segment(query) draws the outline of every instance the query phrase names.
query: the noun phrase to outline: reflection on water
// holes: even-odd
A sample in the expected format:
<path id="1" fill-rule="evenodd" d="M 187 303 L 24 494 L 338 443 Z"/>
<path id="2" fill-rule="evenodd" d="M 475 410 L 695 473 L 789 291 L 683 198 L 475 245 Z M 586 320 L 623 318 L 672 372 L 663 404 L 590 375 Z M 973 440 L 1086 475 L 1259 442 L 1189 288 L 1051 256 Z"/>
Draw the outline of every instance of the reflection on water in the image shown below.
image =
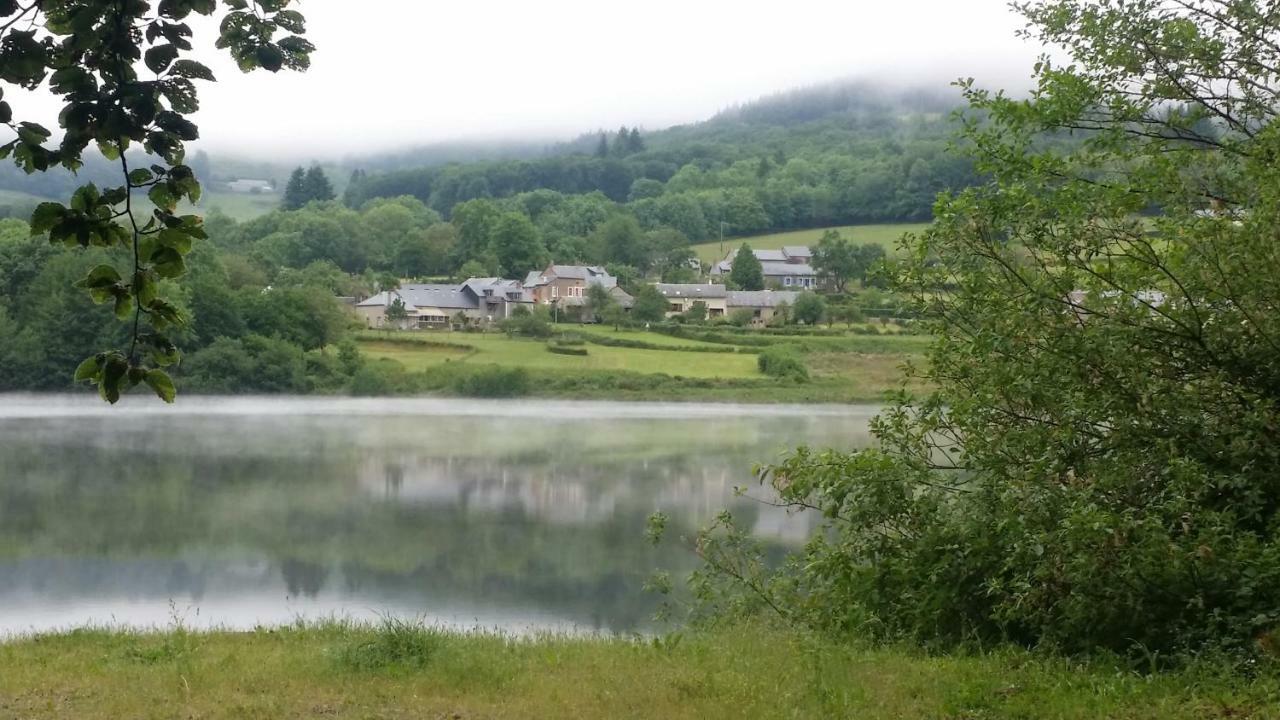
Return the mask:
<path id="1" fill-rule="evenodd" d="M 185 398 L 172 408 L 138 397 L 111 409 L 92 398 L 0 395 L 0 634 L 96 623 L 166 625 L 176 613 L 195 626 L 249 627 L 333 615 L 363 618 L 390 612 L 463 627 L 629 630 L 644 627 L 655 603 L 639 589 L 653 568 L 690 569 L 693 558 L 674 544 L 652 549 L 643 539 L 644 518 L 657 509 L 671 516 L 670 533 L 687 535 L 719 509 L 729 507 L 758 534 L 781 545 L 803 542 L 815 520 L 734 496 L 733 487 L 752 483 L 751 466 L 799 444 L 848 448 L 865 445 L 871 408 L 446 400 L 365 400 L 318 398 L 222 399 Z"/>

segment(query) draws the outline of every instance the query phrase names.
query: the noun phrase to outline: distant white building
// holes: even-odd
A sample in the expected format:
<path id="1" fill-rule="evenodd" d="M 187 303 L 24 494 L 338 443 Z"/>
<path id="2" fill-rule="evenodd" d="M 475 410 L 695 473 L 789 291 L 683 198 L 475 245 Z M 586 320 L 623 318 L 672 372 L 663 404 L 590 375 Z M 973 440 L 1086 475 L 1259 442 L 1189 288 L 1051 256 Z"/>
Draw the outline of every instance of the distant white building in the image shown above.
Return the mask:
<path id="1" fill-rule="evenodd" d="M 251 193 L 270 193 L 275 191 L 270 181 L 259 179 L 237 179 L 227 183 L 229 189 L 233 192 L 250 194 Z"/>
<path id="2" fill-rule="evenodd" d="M 781 249 L 769 250 L 758 249 L 751 251 L 761 264 L 765 283 L 775 283 L 782 288 L 808 289 L 818 287 L 817 273 L 811 264 L 812 256 L 810 248 L 803 246 L 785 246 Z M 713 266 L 710 273 L 713 277 L 728 276 L 732 269 L 733 259 L 737 251 L 731 251 L 725 258 Z"/>

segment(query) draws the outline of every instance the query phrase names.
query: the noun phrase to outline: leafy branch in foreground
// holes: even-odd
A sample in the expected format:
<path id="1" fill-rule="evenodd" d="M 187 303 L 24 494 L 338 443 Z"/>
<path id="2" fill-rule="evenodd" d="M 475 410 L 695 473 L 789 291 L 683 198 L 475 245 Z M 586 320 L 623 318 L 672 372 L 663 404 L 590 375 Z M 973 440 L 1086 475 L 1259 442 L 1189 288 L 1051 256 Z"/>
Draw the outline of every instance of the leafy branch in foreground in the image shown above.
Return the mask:
<path id="1" fill-rule="evenodd" d="M 185 22 L 192 14 L 210 16 L 219 10 L 217 0 L 111 0 L 34 0 L 28 3 L 0 0 L 0 81 L 29 90 L 44 88 L 64 101 L 58 120 L 63 137 L 54 145 L 51 131 L 36 122 L 17 121 L 0 87 L 0 119 L 17 137 L 0 146 L 0 159 L 11 157 L 27 174 L 61 167 L 73 172 L 82 166 L 82 155 L 92 142 L 106 159 L 120 163 L 121 185 L 104 189 L 88 183 L 75 191 L 68 204 L 45 202 L 36 207 L 30 223 L 32 235 L 47 234 L 53 243 L 120 250 L 122 263 L 97 265 L 78 284 L 95 303 L 113 302 L 117 318 L 130 326 L 125 346 L 102 351 L 80 363 L 74 379 L 96 384 L 103 399 L 113 403 L 129 388 L 145 383 L 165 401 L 172 402 L 176 389 L 164 368 L 178 362 L 181 354 L 167 334 L 185 322 L 176 305 L 164 298 L 167 283 L 183 276 L 193 243 L 206 238 L 199 215 L 177 213 L 180 201 L 198 202 L 202 190 L 191 168 L 184 163 L 185 143 L 198 138 L 198 128 L 186 117 L 198 109 L 195 80 L 215 80 L 207 66 L 181 55 L 191 50 L 192 28 Z M 230 52 L 241 70 L 306 70 L 313 45 L 300 36 L 305 32 L 303 15 L 288 8 L 292 0 L 225 0 L 217 46 Z M 146 166 L 131 167 L 129 150 L 139 145 L 150 160 Z M 153 208 L 145 212 L 134 192 L 143 190 Z"/>

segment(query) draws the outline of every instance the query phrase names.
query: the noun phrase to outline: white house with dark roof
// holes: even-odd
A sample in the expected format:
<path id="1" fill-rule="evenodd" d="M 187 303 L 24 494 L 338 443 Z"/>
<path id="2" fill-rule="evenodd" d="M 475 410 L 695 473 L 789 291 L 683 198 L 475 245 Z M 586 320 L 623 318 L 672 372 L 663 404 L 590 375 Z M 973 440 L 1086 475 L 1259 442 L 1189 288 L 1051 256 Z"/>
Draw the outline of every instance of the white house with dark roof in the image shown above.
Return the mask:
<path id="1" fill-rule="evenodd" d="M 386 311 L 398 298 L 404 305 L 408 317 L 397 324 L 401 329 L 420 328 L 447 328 L 459 313 L 476 322 L 497 322 L 510 316 L 516 306 L 533 304 L 532 298 L 518 281 L 495 278 L 472 278 L 458 285 L 433 284 L 406 284 L 397 289 L 378 293 L 355 305 L 357 315 L 370 327 L 387 327 Z"/>
<path id="2" fill-rule="evenodd" d="M 766 284 L 775 284 L 784 288 L 810 289 L 818 287 L 817 271 L 811 266 L 812 252 L 807 246 L 785 246 L 779 249 L 756 249 L 752 251 L 761 265 Z M 732 269 L 735 250 L 712 267 L 710 273 L 713 277 L 728 276 Z"/>
<path id="3" fill-rule="evenodd" d="M 771 319 L 780 306 L 793 305 L 800 292 L 794 291 L 741 291 L 729 290 L 722 284 L 675 284 L 659 283 L 654 285 L 668 302 L 667 316 L 685 313 L 698 301 L 706 305 L 708 318 L 725 316 L 739 309 L 752 310 L 753 321 L 761 325 Z"/>
<path id="4" fill-rule="evenodd" d="M 685 313 L 697 302 L 703 302 L 707 309 L 707 317 L 722 317 L 727 311 L 727 288 L 721 284 L 685 284 L 659 283 L 655 286 L 668 302 L 667 316 Z"/>

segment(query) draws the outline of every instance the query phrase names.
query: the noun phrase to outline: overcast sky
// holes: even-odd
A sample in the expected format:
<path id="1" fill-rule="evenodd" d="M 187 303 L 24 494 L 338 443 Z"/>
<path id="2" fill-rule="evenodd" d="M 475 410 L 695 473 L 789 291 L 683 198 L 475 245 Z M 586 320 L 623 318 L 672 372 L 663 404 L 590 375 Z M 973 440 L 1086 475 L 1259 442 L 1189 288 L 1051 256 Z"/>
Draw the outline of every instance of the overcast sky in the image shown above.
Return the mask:
<path id="1" fill-rule="evenodd" d="M 298 7 L 308 18 L 308 35 L 318 48 L 308 73 L 241 73 L 212 46 L 211 25 L 196 29 L 199 57 L 211 63 L 219 82 L 201 85 L 202 109 L 195 118 L 203 134 L 202 146 L 214 152 L 321 158 L 444 140 L 511 137 L 565 138 L 596 128 L 638 125 L 651 129 L 702 119 L 731 104 L 797 86 L 846 77 L 873 77 L 896 83 L 944 85 L 959 76 L 973 76 L 988 87 L 1024 85 L 1039 49 L 1013 36 L 1022 24 L 1002 0 L 649 0 L 607 4 L 592 0 L 361 0 L 304 0 Z"/>

